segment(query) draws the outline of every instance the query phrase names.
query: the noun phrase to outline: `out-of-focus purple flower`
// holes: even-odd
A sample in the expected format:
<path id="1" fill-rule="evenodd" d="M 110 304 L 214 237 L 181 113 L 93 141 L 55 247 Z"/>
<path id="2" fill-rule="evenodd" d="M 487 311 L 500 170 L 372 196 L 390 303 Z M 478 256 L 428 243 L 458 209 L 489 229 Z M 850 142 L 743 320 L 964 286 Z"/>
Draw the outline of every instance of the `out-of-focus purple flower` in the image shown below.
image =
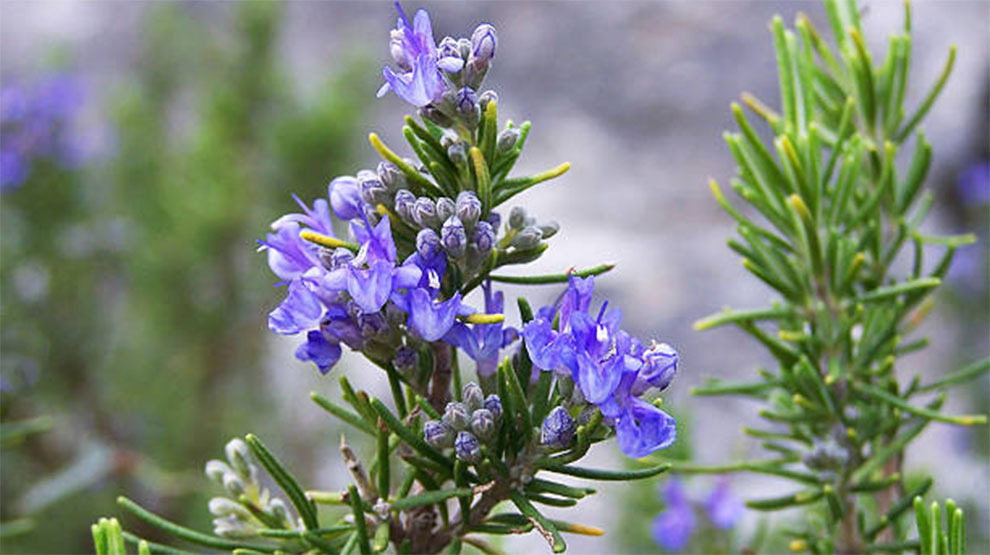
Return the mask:
<path id="1" fill-rule="evenodd" d="M 332 180 L 328 186 L 328 196 L 335 215 L 342 220 L 351 220 L 361 218 L 364 214 L 364 204 L 361 198 L 358 180 L 354 177 L 348 176 L 342 176 Z"/>
<path id="2" fill-rule="evenodd" d="M 389 67 L 383 68 L 383 76 L 386 82 L 378 92 L 380 98 L 390 89 L 407 102 L 420 108 L 442 99 L 445 87 L 444 79 L 438 66 L 437 51 L 429 16 L 425 10 L 418 10 L 411 23 L 400 5 L 396 2 L 399 17 L 396 28 L 391 34 L 390 50 L 400 72 L 396 73 Z M 445 56 L 443 66 L 451 68 L 457 63 Z"/>
<path id="3" fill-rule="evenodd" d="M 5 85 L 0 90 L 0 191 L 6 191 L 17 187 L 27 180 L 35 160 L 47 159 L 64 168 L 74 168 L 79 162 L 80 145 L 75 144 L 67 130 L 72 118 L 81 105 L 82 89 L 77 77 L 69 74 L 56 74 L 39 79 L 31 83 L 16 83 Z"/>
<path id="4" fill-rule="evenodd" d="M 705 502 L 705 508 L 709 519 L 714 526 L 721 529 L 729 529 L 734 527 L 743 513 L 744 507 L 742 501 L 731 493 L 729 478 L 723 476 L 717 482 Z"/>
<path id="5" fill-rule="evenodd" d="M 990 204 L 990 161 L 985 161 L 980 163 L 974 164 L 968 167 L 959 174 L 956 183 L 956 190 L 960 199 L 966 204 L 972 206 L 982 206 Z"/>
<path id="6" fill-rule="evenodd" d="M 664 549 L 670 551 L 680 551 L 686 547 L 696 524 L 695 517 L 691 504 L 684 491 L 682 482 L 676 478 L 672 478 L 666 482 L 663 493 L 666 506 L 665 510 L 656 517 L 651 526 L 651 534 L 655 542 Z"/>

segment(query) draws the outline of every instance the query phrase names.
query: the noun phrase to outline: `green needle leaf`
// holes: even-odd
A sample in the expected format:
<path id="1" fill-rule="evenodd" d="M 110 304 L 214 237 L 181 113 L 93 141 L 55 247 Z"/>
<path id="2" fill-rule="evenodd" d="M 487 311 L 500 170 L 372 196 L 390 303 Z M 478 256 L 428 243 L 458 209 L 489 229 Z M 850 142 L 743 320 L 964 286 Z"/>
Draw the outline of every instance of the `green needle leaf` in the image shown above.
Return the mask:
<path id="1" fill-rule="evenodd" d="M 313 504 L 305 495 L 294 476 L 283 466 L 258 437 L 253 434 L 247 434 L 245 439 L 252 452 L 286 494 L 297 510 L 307 529 L 315 529 L 319 527 L 316 510 Z"/>
<path id="2" fill-rule="evenodd" d="M 628 481 L 649 478 L 662 473 L 670 469 L 672 465 L 664 463 L 659 465 L 645 469 L 633 470 L 610 470 L 592 469 L 570 465 L 556 465 L 552 464 L 542 467 L 542 470 L 562 474 L 588 479 L 606 481 Z"/>

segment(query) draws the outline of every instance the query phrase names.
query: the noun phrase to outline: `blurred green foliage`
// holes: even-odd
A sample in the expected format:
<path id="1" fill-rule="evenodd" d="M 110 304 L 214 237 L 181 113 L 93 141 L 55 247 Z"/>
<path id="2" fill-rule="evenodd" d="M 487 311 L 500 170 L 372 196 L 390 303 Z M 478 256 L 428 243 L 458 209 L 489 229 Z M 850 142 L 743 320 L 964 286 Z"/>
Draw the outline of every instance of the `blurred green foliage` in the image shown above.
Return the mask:
<path id="1" fill-rule="evenodd" d="M 73 171 L 40 165 L 20 188 L 4 195 L 2 206 L 2 317 L 3 376 L 8 381 L 26 373 L 38 379 L 4 391 L 1 408 L 4 425 L 42 414 L 52 415 L 54 430 L 4 446 L 0 512 L 5 523 L 27 515 L 59 524 L 60 533 L 33 532 L 19 520 L 18 534 L 1 537 L 4 552 L 83 552 L 92 549 L 86 526 L 107 511 L 123 486 L 160 511 L 182 518 L 205 512 L 205 502 L 193 492 L 206 489 L 196 463 L 212 457 L 226 439 L 222 431 L 250 426 L 260 431 L 288 427 L 260 417 L 269 401 L 262 377 L 267 331 L 264 319 L 277 294 L 267 273 L 259 271 L 253 244 L 274 216 L 288 211 L 291 192 L 306 198 L 324 195 L 328 179 L 344 171 L 361 114 L 375 77 L 357 78 L 345 52 L 313 102 L 300 97 L 279 68 L 278 43 L 283 6 L 270 1 L 225 5 L 222 27 L 199 19 L 184 3 L 148 6 L 141 47 L 125 86 L 102 99 L 89 95 L 88 103 L 99 103 L 115 141 L 110 155 Z M 48 280 L 40 295 L 24 295 L 25 284 Z"/>

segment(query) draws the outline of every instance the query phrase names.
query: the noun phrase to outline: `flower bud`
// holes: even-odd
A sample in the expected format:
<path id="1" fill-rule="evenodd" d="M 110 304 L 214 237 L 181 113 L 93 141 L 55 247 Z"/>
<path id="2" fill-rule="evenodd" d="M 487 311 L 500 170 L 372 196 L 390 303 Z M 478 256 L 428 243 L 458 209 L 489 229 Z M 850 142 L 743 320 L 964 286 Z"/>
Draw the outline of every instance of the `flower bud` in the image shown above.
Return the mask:
<path id="1" fill-rule="evenodd" d="M 495 241 L 495 233 L 490 224 L 483 221 L 477 223 L 472 235 L 472 242 L 475 246 L 479 254 L 484 255 L 491 251 Z"/>
<path id="2" fill-rule="evenodd" d="M 395 213 L 404 221 L 407 223 L 414 223 L 412 212 L 416 199 L 415 195 L 410 191 L 406 189 L 400 189 L 395 193 L 394 200 Z"/>
<path id="3" fill-rule="evenodd" d="M 457 39 L 447 36 L 442 39 L 437 48 L 438 65 L 444 70 L 454 73 L 458 73 L 463 66 L 464 57 L 461 54 Z"/>
<path id="4" fill-rule="evenodd" d="M 462 87 L 457 93 L 455 99 L 455 105 L 458 112 L 472 122 L 479 116 L 478 111 L 477 96 L 474 90 L 469 87 Z"/>
<path id="5" fill-rule="evenodd" d="M 362 337 L 369 338 L 375 337 L 387 331 L 388 327 L 384 315 L 380 312 L 376 313 L 361 313 L 358 317 L 358 326 L 361 331 Z"/>
<path id="6" fill-rule="evenodd" d="M 468 462 L 478 462 L 481 457 L 481 453 L 480 444 L 475 436 L 470 433 L 465 431 L 460 431 L 456 437 L 454 445 L 455 453 L 458 459 Z"/>
<path id="7" fill-rule="evenodd" d="M 497 138 L 496 148 L 499 153 L 505 154 L 510 152 L 515 147 L 520 135 L 520 131 L 516 128 L 508 128 L 500 132 Z"/>
<path id="8" fill-rule="evenodd" d="M 232 516 L 229 516 L 213 520 L 215 535 L 230 539 L 246 539 L 258 536 L 257 528 L 247 522 L 238 519 Z"/>
<path id="9" fill-rule="evenodd" d="M 541 443 L 552 448 L 567 448 L 573 441 L 576 427 L 574 421 L 566 409 L 562 407 L 558 406 L 552 409 L 544 420 L 541 427 Z"/>
<path id="10" fill-rule="evenodd" d="M 471 423 L 471 431 L 482 441 L 489 441 L 494 437 L 496 430 L 495 419 L 491 412 L 486 409 L 482 408 L 472 412 Z"/>
<path id="11" fill-rule="evenodd" d="M 483 407 L 484 395 L 480 386 L 474 382 L 469 382 L 462 388 L 462 398 L 463 402 L 470 411 L 475 411 Z"/>
<path id="12" fill-rule="evenodd" d="M 425 261 L 432 260 L 434 256 L 438 253 L 441 247 L 441 243 L 440 236 L 432 229 L 426 228 L 419 231 L 416 238 L 416 250 L 420 257 Z"/>
<path id="13" fill-rule="evenodd" d="M 291 518 L 286 505 L 282 499 L 278 498 L 274 498 L 269 501 L 267 508 L 268 512 L 280 522 L 285 523 L 291 523 Z"/>
<path id="14" fill-rule="evenodd" d="M 542 235 L 539 230 L 534 227 L 526 227 L 514 236 L 511 241 L 511 245 L 520 250 L 530 250 L 536 248 L 539 244 L 542 238 Z"/>
<path id="15" fill-rule="evenodd" d="M 229 441 L 225 447 L 226 456 L 231 466 L 236 473 L 244 478 L 248 478 L 251 474 L 249 461 L 250 457 L 249 449 L 246 443 L 240 438 L 234 438 Z"/>
<path id="16" fill-rule="evenodd" d="M 436 200 L 437 212 L 438 218 L 445 221 L 456 214 L 456 206 L 453 200 L 447 197 L 441 197 Z"/>
<path id="17" fill-rule="evenodd" d="M 500 213 L 491 210 L 487 219 L 488 222 L 496 232 L 496 234 L 501 224 L 502 219 Z"/>
<path id="18" fill-rule="evenodd" d="M 463 165 L 467 163 L 467 152 L 463 143 L 458 142 L 453 144 L 447 148 L 448 159 L 456 165 Z"/>
<path id="19" fill-rule="evenodd" d="M 659 343 L 652 346 L 642 354 L 644 365 L 639 371 L 638 378 L 644 380 L 652 386 L 662 391 L 667 388 L 676 375 L 679 358 L 677 353 L 672 347 L 665 343 Z"/>
<path id="20" fill-rule="evenodd" d="M 484 23 L 474 29 L 471 40 L 472 49 L 471 54 L 472 61 L 477 67 L 488 63 L 494 57 L 497 45 L 497 34 L 494 26 Z"/>
<path id="21" fill-rule="evenodd" d="M 222 479 L 222 485 L 230 497 L 237 498 L 246 492 L 244 481 L 238 476 L 236 472 L 227 472 Z"/>
<path id="22" fill-rule="evenodd" d="M 527 214 L 526 209 L 520 206 L 516 206 L 511 209 L 508 221 L 509 229 L 520 229 L 524 227 Z"/>
<path id="23" fill-rule="evenodd" d="M 479 106 L 481 111 L 484 112 L 487 108 L 488 103 L 493 101 L 496 102 L 498 101 L 498 97 L 496 92 L 491 90 L 487 90 L 481 94 L 478 100 Z"/>
<path id="24" fill-rule="evenodd" d="M 209 460 L 205 466 L 205 473 L 208 478 L 220 485 L 222 485 L 224 475 L 229 472 L 233 472 L 231 468 L 224 462 L 217 460 Z"/>
<path id="25" fill-rule="evenodd" d="M 470 423 L 470 412 L 464 404 L 459 402 L 451 402 L 446 405 L 442 421 L 457 431 L 466 429 Z"/>
<path id="26" fill-rule="evenodd" d="M 443 421 L 431 420 L 424 424 L 424 441 L 433 447 L 439 449 L 443 449 L 452 446 L 455 438 L 455 430 L 449 425 Z"/>
<path id="27" fill-rule="evenodd" d="M 436 206 L 433 200 L 427 197 L 419 197 L 414 204 L 412 211 L 413 220 L 421 227 L 436 228 L 440 226 L 441 222 L 438 218 L 436 212 Z"/>
<path id="28" fill-rule="evenodd" d="M 380 179 L 377 173 L 370 170 L 360 170 L 357 175 L 357 179 L 360 187 L 360 196 L 363 202 L 372 206 L 391 203 L 392 199 L 388 190 Z"/>
<path id="29" fill-rule="evenodd" d="M 379 179 L 389 191 L 395 191 L 402 188 L 406 185 L 406 180 L 405 175 L 398 167 L 391 163 L 386 161 L 380 161 L 377 167 L 377 174 Z"/>
<path id="30" fill-rule="evenodd" d="M 458 258 L 464 255 L 466 250 L 467 242 L 466 232 L 462 223 L 457 216 L 452 216 L 444 222 L 441 232 L 441 242 L 446 253 L 453 258 Z"/>
<path id="31" fill-rule="evenodd" d="M 457 196 L 455 212 L 458 217 L 465 226 L 469 228 L 473 227 L 479 220 L 481 213 L 481 203 L 476 194 L 470 191 L 462 191 Z"/>
<path id="32" fill-rule="evenodd" d="M 411 370 L 417 369 L 419 361 L 418 360 L 418 354 L 416 350 L 408 346 L 403 345 L 397 348 L 392 363 L 395 368 L 401 373 L 405 373 Z"/>
<path id="33" fill-rule="evenodd" d="M 556 234 L 559 231 L 560 227 L 559 223 L 554 220 L 549 221 L 538 225 L 537 228 L 540 232 L 543 239 L 549 238 Z"/>
<path id="34" fill-rule="evenodd" d="M 240 519 L 246 520 L 250 520 L 252 517 L 251 513 L 242 505 L 226 497 L 213 497 L 208 504 L 208 508 L 211 514 L 218 517 L 222 517 L 233 516 Z"/>
<path id="35" fill-rule="evenodd" d="M 472 49 L 472 45 L 470 39 L 464 38 L 460 38 L 457 42 L 457 46 L 460 57 L 467 59 L 471 56 Z"/>
<path id="36" fill-rule="evenodd" d="M 342 220 L 348 220 L 360 218 L 363 212 L 363 207 L 360 194 L 360 190 L 357 179 L 350 176 L 342 176 L 332 180 L 328 186 L 328 195 L 330 200 L 330 204 L 335 215 Z"/>
<path id="37" fill-rule="evenodd" d="M 495 394 L 491 394 L 484 400 L 483 407 L 491 413 L 495 420 L 498 420 L 501 416 L 503 411 L 501 402 L 499 396 Z"/>

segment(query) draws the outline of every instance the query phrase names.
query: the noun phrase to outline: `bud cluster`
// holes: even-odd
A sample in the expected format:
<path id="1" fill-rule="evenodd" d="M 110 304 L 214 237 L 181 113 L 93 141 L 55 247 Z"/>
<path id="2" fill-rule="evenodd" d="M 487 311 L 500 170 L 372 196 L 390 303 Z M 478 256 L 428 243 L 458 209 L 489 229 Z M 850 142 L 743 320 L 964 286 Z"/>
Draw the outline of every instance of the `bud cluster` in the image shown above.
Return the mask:
<path id="1" fill-rule="evenodd" d="M 214 459 L 207 462 L 205 466 L 205 473 L 208 478 L 224 488 L 227 497 L 218 496 L 211 499 L 208 506 L 211 514 L 215 517 L 213 521 L 215 535 L 233 539 L 243 539 L 257 537 L 259 527 L 268 527 L 276 523 L 281 527 L 292 529 L 294 525 L 287 506 L 280 498 L 270 496 L 269 492 L 260 485 L 258 478 L 258 469 L 252 462 L 250 451 L 246 443 L 239 438 L 234 438 L 225 445 L 226 462 Z M 258 511 L 266 517 L 267 522 L 262 522 L 252 511 Z"/>
<path id="2" fill-rule="evenodd" d="M 554 220 L 538 223 L 534 216 L 528 215 L 526 209 L 521 206 L 516 206 L 511 209 L 507 224 L 507 234 L 505 238 L 509 245 L 521 251 L 528 251 L 536 248 L 542 240 L 550 238 L 559 231 L 559 224 Z"/>
<path id="3" fill-rule="evenodd" d="M 477 463 L 481 458 L 481 445 L 495 440 L 502 412 L 502 404 L 498 395 L 492 394 L 485 397 L 480 387 L 473 381 L 464 386 L 462 393 L 462 401 L 448 403 L 441 419 L 428 421 L 424 427 L 424 438 L 427 443 L 438 449 L 454 448 L 454 452 L 457 458 L 466 462 Z"/>

